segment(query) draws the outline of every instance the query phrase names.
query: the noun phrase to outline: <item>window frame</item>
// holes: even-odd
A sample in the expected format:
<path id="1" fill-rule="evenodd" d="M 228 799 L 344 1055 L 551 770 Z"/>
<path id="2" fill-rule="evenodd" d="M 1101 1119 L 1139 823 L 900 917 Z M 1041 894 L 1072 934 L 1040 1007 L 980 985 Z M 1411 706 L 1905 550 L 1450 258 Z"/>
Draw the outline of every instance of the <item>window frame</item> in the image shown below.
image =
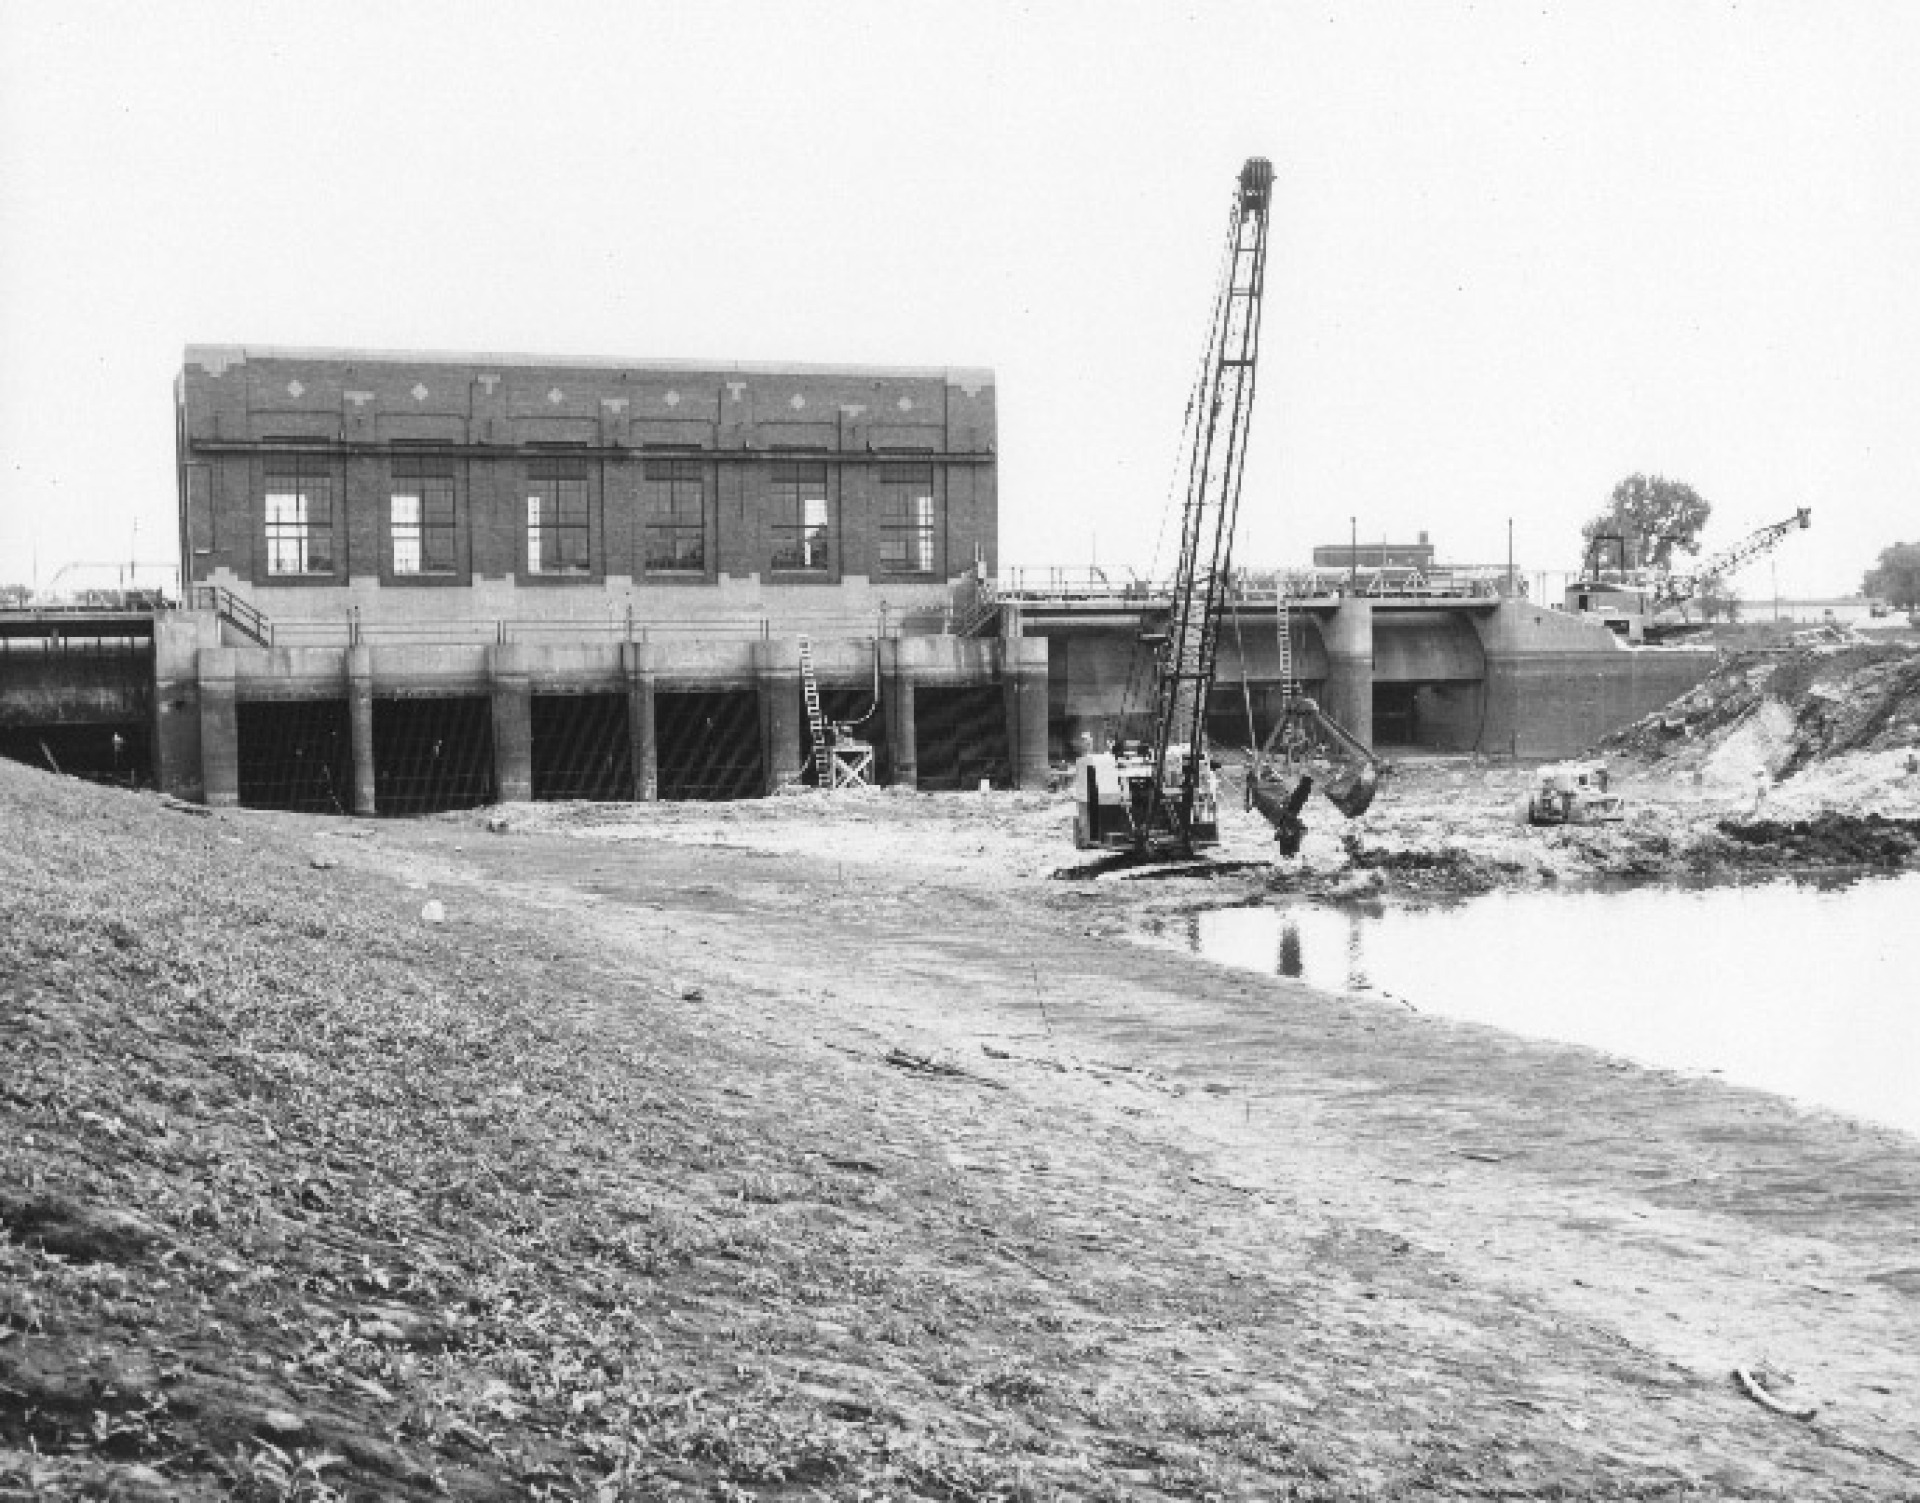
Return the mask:
<path id="1" fill-rule="evenodd" d="M 706 577 L 711 573 L 708 523 L 710 500 L 710 467 L 704 458 L 688 454 L 653 454 L 642 460 L 641 493 L 641 569 L 644 574 L 672 578 Z M 681 562 L 683 549 L 690 540 L 695 547 L 693 562 Z M 667 545 L 664 555 L 657 553 L 659 543 Z M 687 504 L 691 490 L 691 509 Z"/>
<path id="2" fill-rule="evenodd" d="M 822 455 L 775 460 L 768 476 L 767 522 L 769 541 L 769 572 L 802 578 L 833 578 L 836 570 L 832 467 Z M 817 495 L 809 490 L 817 483 Z M 820 561 L 812 561 L 817 550 Z"/>
<path id="3" fill-rule="evenodd" d="M 596 578 L 598 572 L 594 564 L 593 485 L 588 459 L 549 457 L 527 461 L 522 493 L 521 558 L 523 577 L 543 581 L 576 581 Z M 553 542 L 553 565 L 547 565 L 549 536 Z M 552 501 L 552 516 L 548 518 L 543 502 Z"/>
<path id="4" fill-rule="evenodd" d="M 333 458 L 323 454 L 289 452 L 264 455 L 261 464 L 261 505 L 264 582 L 328 581 L 338 578 L 340 561 L 335 547 L 337 483 Z M 280 567 L 290 556 L 296 567 Z"/>
<path id="5" fill-rule="evenodd" d="M 931 460 L 887 460 L 880 463 L 876 472 L 877 572 L 890 575 L 933 576 L 938 572 L 938 474 Z M 905 471 L 915 472 L 914 476 L 902 478 Z"/>
<path id="6" fill-rule="evenodd" d="M 393 455 L 390 464 L 387 517 L 388 574 L 394 581 L 411 583 L 441 581 L 460 578 L 459 535 L 458 460 L 431 455 Z M 403 500 L 415 502 L 415 517 L 405 522 L 399 514 Z M 412 546 L 414 567 L 404 567 L 404 543 Z"/>

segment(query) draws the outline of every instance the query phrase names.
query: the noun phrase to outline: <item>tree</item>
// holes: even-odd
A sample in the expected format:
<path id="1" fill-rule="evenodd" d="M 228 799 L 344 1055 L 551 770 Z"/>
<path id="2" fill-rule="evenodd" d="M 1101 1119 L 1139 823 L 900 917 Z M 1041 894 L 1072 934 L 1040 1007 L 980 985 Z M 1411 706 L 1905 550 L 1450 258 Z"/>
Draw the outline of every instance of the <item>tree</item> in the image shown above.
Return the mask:
<path id="1" fill-rule="evenodd" d="M 1863 594 L 1885 597 L 1894 608 L 1910 611 L 1920 608 L 1920 543 L 1895 543 L 1882 551 L 1876 567 L 1866 573 L 1863 582 Z"/>
<path id="2" fill-rule="evenodd" d="M 1623 565 L 1670 569 L 1675 550 L 1695 555 L 1699 550 L 1698 538 L 1710 515 L 1712 506 L 1688 485 L 1659 476 L 1634 473 L 1615 486 L 1606 509 L 1582 527 L 1583 557 L 1590 556 L 1595 538 L 1613 534 L 1622 538 Z"/>
<path id="3" fill-rule="evenodd" d="M 1693 602 L 1699 609 L 1703 620 L 1711 623 L 1723 617 L 1729 622 L 1738 622 L 1741 602 L 1728 588 L 1723 578 L 1716 575 L 1703 580 L 1699 593 Z"/>

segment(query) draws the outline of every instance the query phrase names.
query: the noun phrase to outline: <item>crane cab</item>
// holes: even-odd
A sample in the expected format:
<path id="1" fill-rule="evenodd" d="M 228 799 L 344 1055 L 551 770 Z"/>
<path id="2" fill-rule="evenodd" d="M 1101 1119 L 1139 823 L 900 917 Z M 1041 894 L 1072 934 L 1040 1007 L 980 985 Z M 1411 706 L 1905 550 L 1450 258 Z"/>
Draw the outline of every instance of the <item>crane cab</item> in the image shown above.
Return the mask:
<path id="1" fill-rule="evenodd" d="M 1111 752 L 1084 754 L 1075 764 L 1075 845 L 1082 849 L 1132 849 L 1139 845 L 1150 817 L 1153 764 L 1152 749 L 1143 742 L 1122 740 Z M 1195 850 L 1219 845 L 1218 780 L 1210 764 L 1202 766 L 1195 794 L 1188 845 Z M 1162 838 L 1171 833 L 1164 826 L 1169 812 L 1179 806 L 1186 758 L 1185 748 L 1170 748 L 1158 804 Z"/>

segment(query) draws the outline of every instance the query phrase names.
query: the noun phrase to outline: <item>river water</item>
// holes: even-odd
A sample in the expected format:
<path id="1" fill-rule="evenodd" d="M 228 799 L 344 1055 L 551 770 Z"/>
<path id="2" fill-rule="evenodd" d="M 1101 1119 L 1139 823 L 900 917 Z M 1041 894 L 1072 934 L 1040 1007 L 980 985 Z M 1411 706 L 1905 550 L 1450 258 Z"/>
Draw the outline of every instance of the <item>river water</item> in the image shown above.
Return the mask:
<path id="1" fill-rule="evenodd" d="M 1651 1065 L 1708 1073 L 1920 1134 L 1920 872 L 1681 887 L 1632 886 L 1497 893 L 1442 904 L 1331 906 L 1308 903 L 1206 910 L 1157 935 L 1217 961 L 1539 1037 L 1582 1043 Z"/>

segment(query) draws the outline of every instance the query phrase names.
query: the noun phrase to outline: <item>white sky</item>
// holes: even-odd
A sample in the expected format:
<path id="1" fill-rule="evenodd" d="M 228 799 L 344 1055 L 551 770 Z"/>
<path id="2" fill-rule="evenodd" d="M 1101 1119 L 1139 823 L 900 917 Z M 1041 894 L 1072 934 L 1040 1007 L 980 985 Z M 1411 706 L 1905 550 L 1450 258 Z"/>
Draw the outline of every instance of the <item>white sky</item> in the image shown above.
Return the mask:
<path id="1" fill-rule="evenodd" d="M 1313 543 L 1430 532 L 1447 560 L 1503 561 L 1510 516 L 1523 569 L 1575 564 L 1579 523 L 1634 469 L 1686 479 L 1715 504 L 1710 548 L 1810 504 L 1815 524 L 1776 555 L 1783 594 L 1852 590 L 1883 545 L 1920 536 L 1920 10 L 1900 3 L 1281 4 L 640 4 L 0 4 L 0 580 L 128 552 L 172 559 L 172 380 L 188 341 L 994 367 L 999 378 L 1003 561 L 1148 566 L 1166 509 L 1183 405 L 1204 332 L 1234 177 L 1246 155 L 1269 155 L 1278 169 L 1261 374 L 1238 560 L 1303 563 Z M 1750 594 L 1773 588 L 1764 564 L 1744 579 Z"/>

